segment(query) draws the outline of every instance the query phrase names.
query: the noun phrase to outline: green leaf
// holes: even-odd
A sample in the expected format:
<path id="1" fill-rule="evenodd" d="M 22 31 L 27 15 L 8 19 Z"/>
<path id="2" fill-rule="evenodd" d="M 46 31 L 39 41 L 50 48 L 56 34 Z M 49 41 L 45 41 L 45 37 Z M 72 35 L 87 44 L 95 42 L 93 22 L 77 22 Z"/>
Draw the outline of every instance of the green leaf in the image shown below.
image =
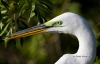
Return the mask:
<path id="1" fill-rule="evenodd" d="M 27 19 L 21 16 L 19 16 L 20 19 L 25 20 Z"/>
<path id="2" fill-rule="evenodd" d="M 7 45 L 8 40 L 4 40 L 5 47 L 6 49 Z"/>
<path id="3" fill-rule="evenodd" d="M 27 0 L 26 0 L 22 2 L 21 0 L 20 4 L 18 8 L 19 12 L 20 17 L 26 10 L 25 8 L 27 8 L 25 7 L 29 5 L 28 4 Z"/>
<path id="4" fill-rule="evenodd" d="M 0 21 L 2 19 L 1 8 L 0 10 Z"/>
<path id="5" fill-rule="evenodd" d="M 42 2 L 46 2 L 48 4 L 53 5 L 51 1 L 47 0 L 43 0 Z"/>
<path id="6" fill-rule="evenodd" d="M 37 3 L 39 4 L 37 5 L 42 8 L 44 10 L 48 12 L 52 13 L 52 12 L 46 5 L 42 4 Z"/>
<path id="7" fill-rule="evenodd" d="M 52 12 L 52 11 L 48 4 L 42 3 L 43 4 Z"/>
<path id="8" fill-rule="evenodd" d="M 8 4 L 3 0 L 1 0 L 1 2 L 9 12 L 10 8 Z"/>
<path id="9" fill-rule="evenodd" d="M 3 10 L 2 9 L 1 14 L 6 14 L 7 12 L 7 10 Z"/>
<path id="10" fill-rule="evenodd" d="M 20 22 L 26 27 L 24 28 L 28 28 L 28 25 L 24 22 L 20 20 Z"/>
<path id="11" fill-rule="evenodd" d="M 42 25 L 43 21 L 42 17 L 38 9 L 37 9 L 36 13 L 37 11 L 37 16 L 40 23 L 41 23 Z"/>
<path id="12" fill-rule="evenodd" d="M 4 24 L 0 21 L 0 30 L 2 30 Z"/>
<path id="13" fill-rule="evenodd" d="M 6 31 L 9 25 L 9 22 L 5 24 L 2 29 L 3 29 L 0 34 L 1 37 Z"/>
<path id="14" fill-rule="evenodd" d="M 12 28 L 9 28 L 11 29 L 7 32 L 7 36 L 8 35 L 12 33 Z"/>
<path id="15" fill-rule="evenodd" d="M 34 13 L 35 7 L 35 3 L 32 2 L 30 15 L 29 14 L 28 22 L 29 22 L 31 18 L 36 14 Z"/>
<path id="16" fill-rule="evenodd" d="M 44 21 L 47 22 L 46 18 L 42 15 L 41 15 Z"/>

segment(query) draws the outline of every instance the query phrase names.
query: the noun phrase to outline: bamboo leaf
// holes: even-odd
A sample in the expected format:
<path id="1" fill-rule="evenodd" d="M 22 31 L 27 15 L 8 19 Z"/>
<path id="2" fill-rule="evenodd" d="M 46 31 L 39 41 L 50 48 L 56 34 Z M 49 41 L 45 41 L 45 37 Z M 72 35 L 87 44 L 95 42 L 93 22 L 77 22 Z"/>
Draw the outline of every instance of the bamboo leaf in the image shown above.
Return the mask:
<path id="1" fill-rule="evenodd" d="M 30 19 L 36 14 L 34 12 L 31 12 L 29 16 L 28 21 L 29 23 Z"/>
<path id="2" fill-rule="evenodd" d="M 25 20 L 27 19 L 21 16 L 19 16 L 20 19 Z"/>
<path id="3" fill-rule="evenodd" d="M 47 0 L 43 0 L 42 2 L 46 2 L 48 4 L 53 5 L 51 1 Z"/>
<path id="4" fill-rule="evenodd" d="M 29 22 L 31 18 L 36 14 L 34 13 L 35 7 L 35 3 L 32 2 L 30 15 L 29 14 L 28 22 Z"/>
<path id="5" fill-rule="evenodd" d="M 24 28 L 28 28 L 28 25 L 24 22 L 20 20 L 20 22 L 26 27 Z"/>
<path id="6" fill-rule="evenodd" d="M 44 21 L 47 22 L 46 18 L 42 15 L 41 15 Z"/>
<path id="7" fill-rule="evenodd" d="M 7 12 L 7 10 L 3 10 L 2 9 L 1 14 L 6 14 Z"/>
<path id="8" fill-rule="evenodd" d="M 2 30 L 3 26 L 3 24 L 0 20 L 0 30 Z"/>
<path id="9" fill-rule="evenodd" d="M 26 8 L 27 5 L 28 7 L 28 2 L 26 0 L 22 2 L 21 1 L 19 7 L 18 8 L 20 17 L 26 10 L 25 8 Z"/>
<path id="10" fill-rule="evenodd" d="M 9 23 L 7 23 L 3 26 L 2 30 L 3 29 L 0 34 L 0 36 L 4 34 L 7 29 L 9 25 Z"/>
<path id="11" fill-rule="evenodd" d="M 11 29 L 7 32 L 7 36 L 8 35 L 12 33 L 12 28 L 9 28 Z"/>
<path id="12" fill-rule="evenodd" d="M 42 4 L 38 4 L 38 6 L 42 8 L 44 10 L 48 12 L 52 13 L 52 12 L 46 5 Z"/>
<path id="13" fill-rule="evenodd" d="M 38 9 L 37 11 L 37 15 L 38 19 L 41 24 L 43 23 L 43 20 L 41 15 Z"/>
<path id="14" fill-rule="evenodd" d="M 8 40 L 4 40 L 5 47 L 6 49 L 7 45 Z"/>
<path id="15" fill-rule="evenodd" d="M 3 0 L 1 0 L 1 2 L 9 12 L 10 8 L 8 4 Z"/>
<path id="16" fill-rule="evenodd" d="M 0 21 L 2 19 L 1 8 L 0 10 Z"/>
<path id="17" fill-rule="evenodd" d="M 44 3 L 41 2 L 42 5 L 45 5 L 52 13 L 51 9 L 48 4 Z"/>

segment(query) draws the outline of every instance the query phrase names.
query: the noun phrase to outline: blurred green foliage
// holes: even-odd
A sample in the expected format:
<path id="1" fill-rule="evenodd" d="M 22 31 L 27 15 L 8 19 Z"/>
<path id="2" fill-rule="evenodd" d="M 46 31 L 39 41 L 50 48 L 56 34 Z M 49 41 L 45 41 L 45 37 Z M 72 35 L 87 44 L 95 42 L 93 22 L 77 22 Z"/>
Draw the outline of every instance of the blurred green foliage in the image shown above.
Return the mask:
<path id="1" fill-rule="evenodd" d="M 20 30 L 33 26 L 38 24 L 43 23 L 62 13 L 67 12 L 73 12 L 78 14 L 82 16 L 88 20 L 92 27 L 94 31 L 97 41 L 97 53 L 96 58 L 94 62 L 94 64 L 99 64 L 100 62 L 100 25 L 100 1 L 98 0 L 0 0 L 0 38 L 2 38 L 2 37 L 13 33 Z M 72 35 L 62 34 L 40 34 L 31 36 L 23 38 L 22 38 L 3 42 L 0 41 L 0 63 L 14 64 L 54 64 L 63 54 L 68 53 L 73 53 L 77 52 L 78 46 L 78 41 L 76 37 Z M 6 49 L 5 47 L 6 45 Z"/>

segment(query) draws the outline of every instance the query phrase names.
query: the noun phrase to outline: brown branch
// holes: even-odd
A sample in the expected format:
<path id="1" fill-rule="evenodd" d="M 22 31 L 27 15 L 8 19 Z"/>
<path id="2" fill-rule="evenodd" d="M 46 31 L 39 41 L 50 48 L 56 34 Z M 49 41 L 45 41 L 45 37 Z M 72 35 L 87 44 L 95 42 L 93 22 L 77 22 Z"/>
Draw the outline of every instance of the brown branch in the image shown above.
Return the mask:
<path id="1" fill-rule="evenodd" d="M 55 43 L 55 47 L 57 55 L 60 56 L 62 55 L 62 52 L 60 42 L 59 34 L 54 34 L 53 38 Z"/>
<path id="2" fill-rule="evenodd" d="M 67 11 L 68 10 L 68 6 L 69 6 L 71 0 L 65 0 L 62 6 L 61 14 L 62 13 L 63 13 Z"/>

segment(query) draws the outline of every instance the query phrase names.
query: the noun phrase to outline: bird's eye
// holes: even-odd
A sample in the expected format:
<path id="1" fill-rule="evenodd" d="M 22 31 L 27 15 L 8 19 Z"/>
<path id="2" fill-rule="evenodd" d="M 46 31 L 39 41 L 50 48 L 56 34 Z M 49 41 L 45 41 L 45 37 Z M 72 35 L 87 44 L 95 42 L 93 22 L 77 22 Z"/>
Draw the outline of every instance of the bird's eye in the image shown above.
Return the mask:
<path id="1" fill-rule="evenodd" d="M 62 21 L 57 21 L 56 23 L 60 25 L 62 24 Z"/>
<path id="2" fill-rule="evenodd" d="M 55 21 L 57 22 L 53 23 L 53 26 L 60 26 L 62 23 L 62 21 Z"/>

